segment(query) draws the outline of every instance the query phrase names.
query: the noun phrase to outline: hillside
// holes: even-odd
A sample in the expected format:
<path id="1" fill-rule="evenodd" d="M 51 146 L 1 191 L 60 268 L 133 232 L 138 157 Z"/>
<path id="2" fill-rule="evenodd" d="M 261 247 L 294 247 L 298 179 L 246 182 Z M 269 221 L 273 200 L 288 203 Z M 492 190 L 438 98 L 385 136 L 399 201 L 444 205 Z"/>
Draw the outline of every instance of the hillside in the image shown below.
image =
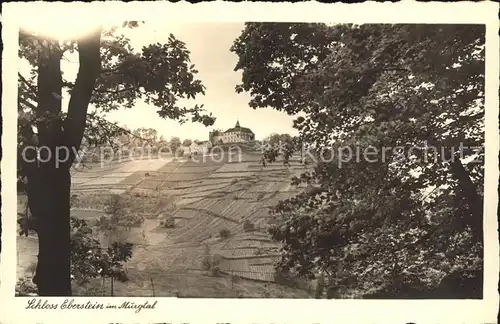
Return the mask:
<path id="1" fill-rule="evenodd" d="M 267 208 L 296 193 L 298 189 L 290 187 L 290 177 L 304 171 L 298 162 L 292 160 L 290 169 L 283 167 L 280 162 L 261 168 L 258 164 L 260 154 L 243 154 L 241 161 L 226 158 L 221 161 L 208 157 L 198 157 L 199 162 L 187 159 L 171 159 L 141 160 L 111 163 L 102 167 L 97 164 L 88 166 L 82 171 L 73 173 L 73 194 L 78 196 L 72 214 L 89 220 L 98 219 L 110 194 L 122 194 L 135 211 L 146 218 L 141 227 L 132 229 L 127 239 L 135 245 L 133 259 L 126 265 L 130 281 L 124 283 L 115 283 L 113 289 L 115 296 L 151 296 L 153 292 L 157 296 L 216 297 L 271 297 L 306 298 L 311 295 L 306 291 L 275 284 L 273 263 L 277 260 L 279 246 L 269 238 L 266 228 L 271 220 Z M 19 276 L 36 260 L 32 258 L 36 253 L 36 238 L 19 238 L 20 248 L 23 252 L 18 271 Z M 99 294 L 110 295 L 110 283 L 99 281 L 93 284 Z M 215 275 L 204 266 L 205 259 L 217 259 L 219 272 Z M 161 219 L 172 218 L 175 224 L 173 228 L 160 227 Z M 221 231 L 229 234 L 221 238 Z"/>

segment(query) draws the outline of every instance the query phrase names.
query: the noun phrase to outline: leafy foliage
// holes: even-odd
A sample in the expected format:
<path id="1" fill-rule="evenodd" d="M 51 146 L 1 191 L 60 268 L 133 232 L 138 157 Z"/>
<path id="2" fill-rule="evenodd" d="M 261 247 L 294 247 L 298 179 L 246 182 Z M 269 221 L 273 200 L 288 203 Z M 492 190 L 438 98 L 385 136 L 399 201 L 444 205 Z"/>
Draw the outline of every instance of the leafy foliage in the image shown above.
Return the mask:
<path id="1" fill-rule="evenodd" d="M 169 146 L 172 153 L 176 153 L 181 147 L 181 141 L 179 137 L 172 137 L 169 142 Z"/>
<path id="2" fill-rule="evenodd" d="M 111 195 L 105 207 L 105 211 L 108 216 L 100 219 L 98 223 L 98 227 L 105 235 L 108 239 L 109 245 L 104 249 L 98 239 L 94 238 L 93 232 L 83 219 L 72 218 L 72 245 L 71 249 L 72 253 L 72 274 L 79 283 L 87 283 L 92 279 L 98 277 L 109 277 L 123 281 L 127 279 L 124 271 L 123 266 L 132 256 L 132 251 L 133 245 L 126 241 L 127 236 L 123 236 L 134 226 L 143 221 L 142 217 L 137 217 L 127 212 L 124 200 L 120 195 Z"/>
<path id="3" fill-rule="evenodd" d="M 276 146 L 267 145 L 264 149 L 263 156 L 266 161 L 270 163 L 274 163 L 279 155 L 279 148 Z"/>
<path id="4" fill-rule="evenodd" d="M 85 220 L 73 217 L 71 219 L 71 269 L 72 279 L 81 284 L 90 282 L 94 278 L 106 276 L 112 276 L 119 277 L 123 272 L 123 264 L 131 258 L 132 254 L 132 244 L 125 242 L 112 242 L 108 248 L 104 248 L 91 229 Z M 19 284 L 19 295 L 36 293 L 36 286 L 20 279 Z M 20 225 L 22 235 L 26 235 L 37 228 L 33 226 L 28 227 L 22 222 L 26 219 L 33 220 L 28 217 L 22 217 L 17 221 Z M 25 212 L 29 213 L 29 209 L 25 209 Z"/>
<path id="5" fill-rule="evenodd" d="M 159 142 L 158 134 L 157 130 L 150 128 L 139 128 L 133 130 L 131 136 L 132 138 L 128 140 L 132 142 L 136 145 L 134 146 L 142 147 L 146 145 L 153 145 Z"/>
<path id="6" fill-rule="evenodd" d="M 219 231 L 219 237 L 222 239 L 226 239 L 230 237 L 231 236 L 231 232 L 228 229 L 224 228 Z"/>
<path id="7" fill-rule="evenodd" d="M 403 295 L 405 287 L 417 287 L 429 290 L 436 288 L 447 274 L 482 270 L 482 219 L 483 163 L 484 128 L 484 26 L 448 25 L 347 25 L 247 23 L 245 29 L 230 49 L 240 57 L 235 70 L 243 70 L 242 84 L 236 87 L 236 92 L 249 91 L 252 97 L 250 107 L 269 107 L 294 115 L 300 112 L 294 123 L 316 164 L 314 171 L 294 180 L 295 184 L 306 182 L 317 188 L 279 203 L 272 212 L 282 221 L 271 229 L 272 236 L 283 243 L 281 270 L 307 275 L 322 272 L 331 275 L 330 286 L 357 290 L 361 295 L 370 290 L 393 291 L 391 296 Z"/>
<path id="8" fill-rule="evenodd" d="M 274 133 L 263 140 L 264 145 L 260 147 L 263 152 L 263 156 L 266 161 L 270 163 L 276 162 L 278 156 L 282 155 L 283 159 L 288 162 L 294 151 L 300 150 L 300 142 L 297 138 L 292 136 L 288 134 L 280 134 Z"/>
<path id="9" fill-rule="evenodd" d="M 271 145 L 275 146 L 280 144 L 280 140 L 283 143 L 288 143 L 292 142 L 292 137 L 288 134 L 281 134 L 273 133 L 263 140 L 265 141 L 264 142 L 268 143 Z"/>
<path id="10" fill-rule="evenodd" d="M 74 279 L 79 283 L 86 283 L 95 278 L 100 277 L 108 277 L 119 278 L 123 276 L 123 266 L 132 256 L 132 243 L 125 243 L 113 242 L 109 247 L 103 248 L 98 240 L 93 238 L 92 231 L 88 226 L 85 221 L 77 218 L 71 218 L 72 229 L 71 270 Z"/>
<path id="11" fill-rule="evenodd" d="M 97 224 L 99 229 L 107 239 L 110 245 L 116 242 L 123 244 L 126 243 L 130 233 L 130 230 L 134 227 L 139 227 L 144 222 L 144 218 L 136 213 L 130 211 L 127 204 L 122 196 L 118 195 L 111 195 L 105 206 L 106 215 L 101 216 Z"/>
<path id="12" fill-rule="evenodd" d="M 243 228 L 244 232 L 250 232 L 255 231 L 255 224 L 248 220 L 245 220 L 243 224 Z"/>
<path id="13" fill-rule="evenodd" d="M 21 278 L 16 282 L 15 291 L 15 296 L 24 297 L 32 297 L 37 296 L 37 288 L 35 284 L 30 280 L 26 278 Z"/>

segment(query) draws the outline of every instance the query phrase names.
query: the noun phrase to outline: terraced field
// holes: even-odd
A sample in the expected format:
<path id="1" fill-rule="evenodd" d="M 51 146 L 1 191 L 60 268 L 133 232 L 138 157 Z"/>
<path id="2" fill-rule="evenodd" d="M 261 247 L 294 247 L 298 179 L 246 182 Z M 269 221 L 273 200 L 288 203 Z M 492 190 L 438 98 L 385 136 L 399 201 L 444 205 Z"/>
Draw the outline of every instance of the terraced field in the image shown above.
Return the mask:
<path id="1" fill-rule="evenodd" d="M 156 296 L 229 297 L 233 296 L 254 297 L 264 296 L 277 297 L 305 297 L 310 296 L 302 290 L 282 286 L 274 284 L 274 263 L 278 258 L 278 245 L 270 240 L 266 231 L 270 220 L 267 208 L 299 191 L 290 186 L 290 177 L 304 171 L 298 163 L 292 162 L 291 168 L 284 168 L 279 162 L 262 169 L 258 164 L 259 155 L 247 154 L 239 164 L 227 160 L 218 162 L 208 158 L 201 162 L 190 160 L 177 161 L 171 160 L 133 161 L 89 169 L 73 174 L 73 193 L 77 195 L 81 206 L 90 205 L 97 210 L 102 204 L 87 199 L 97 200 L 111 193 L 118 193 L 128 196 L 147 218 L 141 228 L 132 229 L 130 239 L 135 245 L 133 259 L 126 265 L 131 281 L 115 284 L 115 296 L 143 296 L 150 281 L 154 279 Z M 215 256 L 219 258 L 219 277 L 213 277 L 204 269 L 203 260 Z M 174 228 L 162 228 L 154 215 L 171 216 L 175 223 Z M 98 216 L 101 212 L 78 208 L 73 212 L 80 217 L 91 219 Z M 167 196 L 169 201 L 168 206 L 160 205 L 159 201 Z M 253 229 L 244 229 L 244 223 L 253 224 Z M 26 269 L 26 259 L 20 267 Z"/>

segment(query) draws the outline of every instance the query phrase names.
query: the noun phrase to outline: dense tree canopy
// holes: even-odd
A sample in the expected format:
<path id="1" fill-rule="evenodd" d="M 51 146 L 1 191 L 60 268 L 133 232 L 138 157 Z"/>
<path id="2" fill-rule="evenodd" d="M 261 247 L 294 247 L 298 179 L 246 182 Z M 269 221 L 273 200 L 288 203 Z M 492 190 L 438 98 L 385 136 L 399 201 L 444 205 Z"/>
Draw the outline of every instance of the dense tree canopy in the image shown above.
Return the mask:
<path id="1" fill-rule="evenodd" d="M 292 143 L 292 136 L 288 134 L 281 134 L 273 133 L 264 139 L 264 142 L 268 143 L 273 146 L 277 146 L 280 145 L 280 141 L 282 145 L 283 145 L 287 143 Z"/>
<path id="2" fill-rule="evenodd" d="M 137 146 L 141 146 L 150 143 L 156 143 L 158 140 L 158 134 L 157 130 L 150 128 L 138 128 L 133 131 L 132 134 L 134 137 L 134 139 L 138 140 Z"/>
<path id="3" fill-rule="evenodd" d="M 305 181 L 318 186 L 321 190 L 302 194 L 281 202 L 273 211 L 282 218 L 282 222 L 271 229 L 272 236 L 283 243 L 282 259 L 279 265 L 282 270 L 305 275 L 323 273 L 330 275 L 330 288 L 362 291 L 385 291 L 387 296 L 403 296 L 402 286 L 431 291 L 444 282 L 441 278 L 450 273 L 478 273 L 482 271 L 483 170 L 484 120 L 484 25 L 350 25 L 247 23 L 244 31 L 230 49 L 240 57 L 235 69 L 243 71 L 242 83 L 235 88 L 237 92 L 248 91 L 252 97 L 249 105 L 254 108 L 270 107 L 292 115 L 303 113 L 293 122 L 317 162 L 313 172 L 304 174 L 297 182 Z M 481 296 L 482 283 L 478 281 L 475 292 L 460 292 L 468 297 Z"/>
<path id="4" fill-rule="evenodd" d="M 174 153 L 181 147 L 181 141 L 179 137 L 172 137 L 169 142 L 169 146 L 170 150 Z"/>

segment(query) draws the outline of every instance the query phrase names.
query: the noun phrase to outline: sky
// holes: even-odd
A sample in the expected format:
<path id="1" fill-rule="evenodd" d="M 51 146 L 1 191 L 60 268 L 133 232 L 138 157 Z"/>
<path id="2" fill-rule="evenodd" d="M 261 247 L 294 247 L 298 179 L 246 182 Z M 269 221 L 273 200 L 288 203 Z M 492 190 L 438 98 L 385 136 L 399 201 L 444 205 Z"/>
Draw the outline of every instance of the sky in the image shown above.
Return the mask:
<path id="1" fill-rule="evenodd" d="M 109 113 L 105 118 L 133 129 L 141 127 L 154 128 L 167 139 L 173 136 L 177 136 L 184 139 L 208 140 L 208 134 L 211 129 L 227 129 L 234 126 L 239 119 L 240 126 L 250 128 L 255 134 L 257 139 L 262 139 L 273 133 L 288 133 L 296 136 L 297 132 L 293 127 L 293 117 L 269 108 L 263 108 L 255 110 L 249 107 L 250 95 L 246 93 L 237 94 L 234 87 L 241 82 L 241 71 L 234 72 L 238 57 L 229 50 L 233 42 L 240 34 L 244 27 L 244 23 L 215 22 L 205 23 L 163 23 L 146 21 L 144 25 L 134 29 L 127 29 L 124 33 L 129 38 L 134 49 L 138 52 L 143 46 L 157 42 L 164 44 L 171 33 L 178 39 L 186 43 L 186 47 L 190 52 L 191 61 L 199 72 L 196 76 L 206 87 L 205 96 L 200 95 L 190 104 L 203 104 L 205 109 L 217 118 L 216 123 L 210 128 L 197 123 L 186 123 L 181 125 L 177 122 L 160 118 L 156 112 L 157 108 L 138 99 L 135 107 L 131 109 L 122 109 Z M 75 79 L 78 66 L 78 58 L 66 55 L 70 60 L 62 60 L 62 69 L 66 79 Z M 22 62 L 20 68 L 21 72 L 27 76 L 27 62 Z M 63 107 L 67 106 L 69 98 L 63 97 Z"/>

